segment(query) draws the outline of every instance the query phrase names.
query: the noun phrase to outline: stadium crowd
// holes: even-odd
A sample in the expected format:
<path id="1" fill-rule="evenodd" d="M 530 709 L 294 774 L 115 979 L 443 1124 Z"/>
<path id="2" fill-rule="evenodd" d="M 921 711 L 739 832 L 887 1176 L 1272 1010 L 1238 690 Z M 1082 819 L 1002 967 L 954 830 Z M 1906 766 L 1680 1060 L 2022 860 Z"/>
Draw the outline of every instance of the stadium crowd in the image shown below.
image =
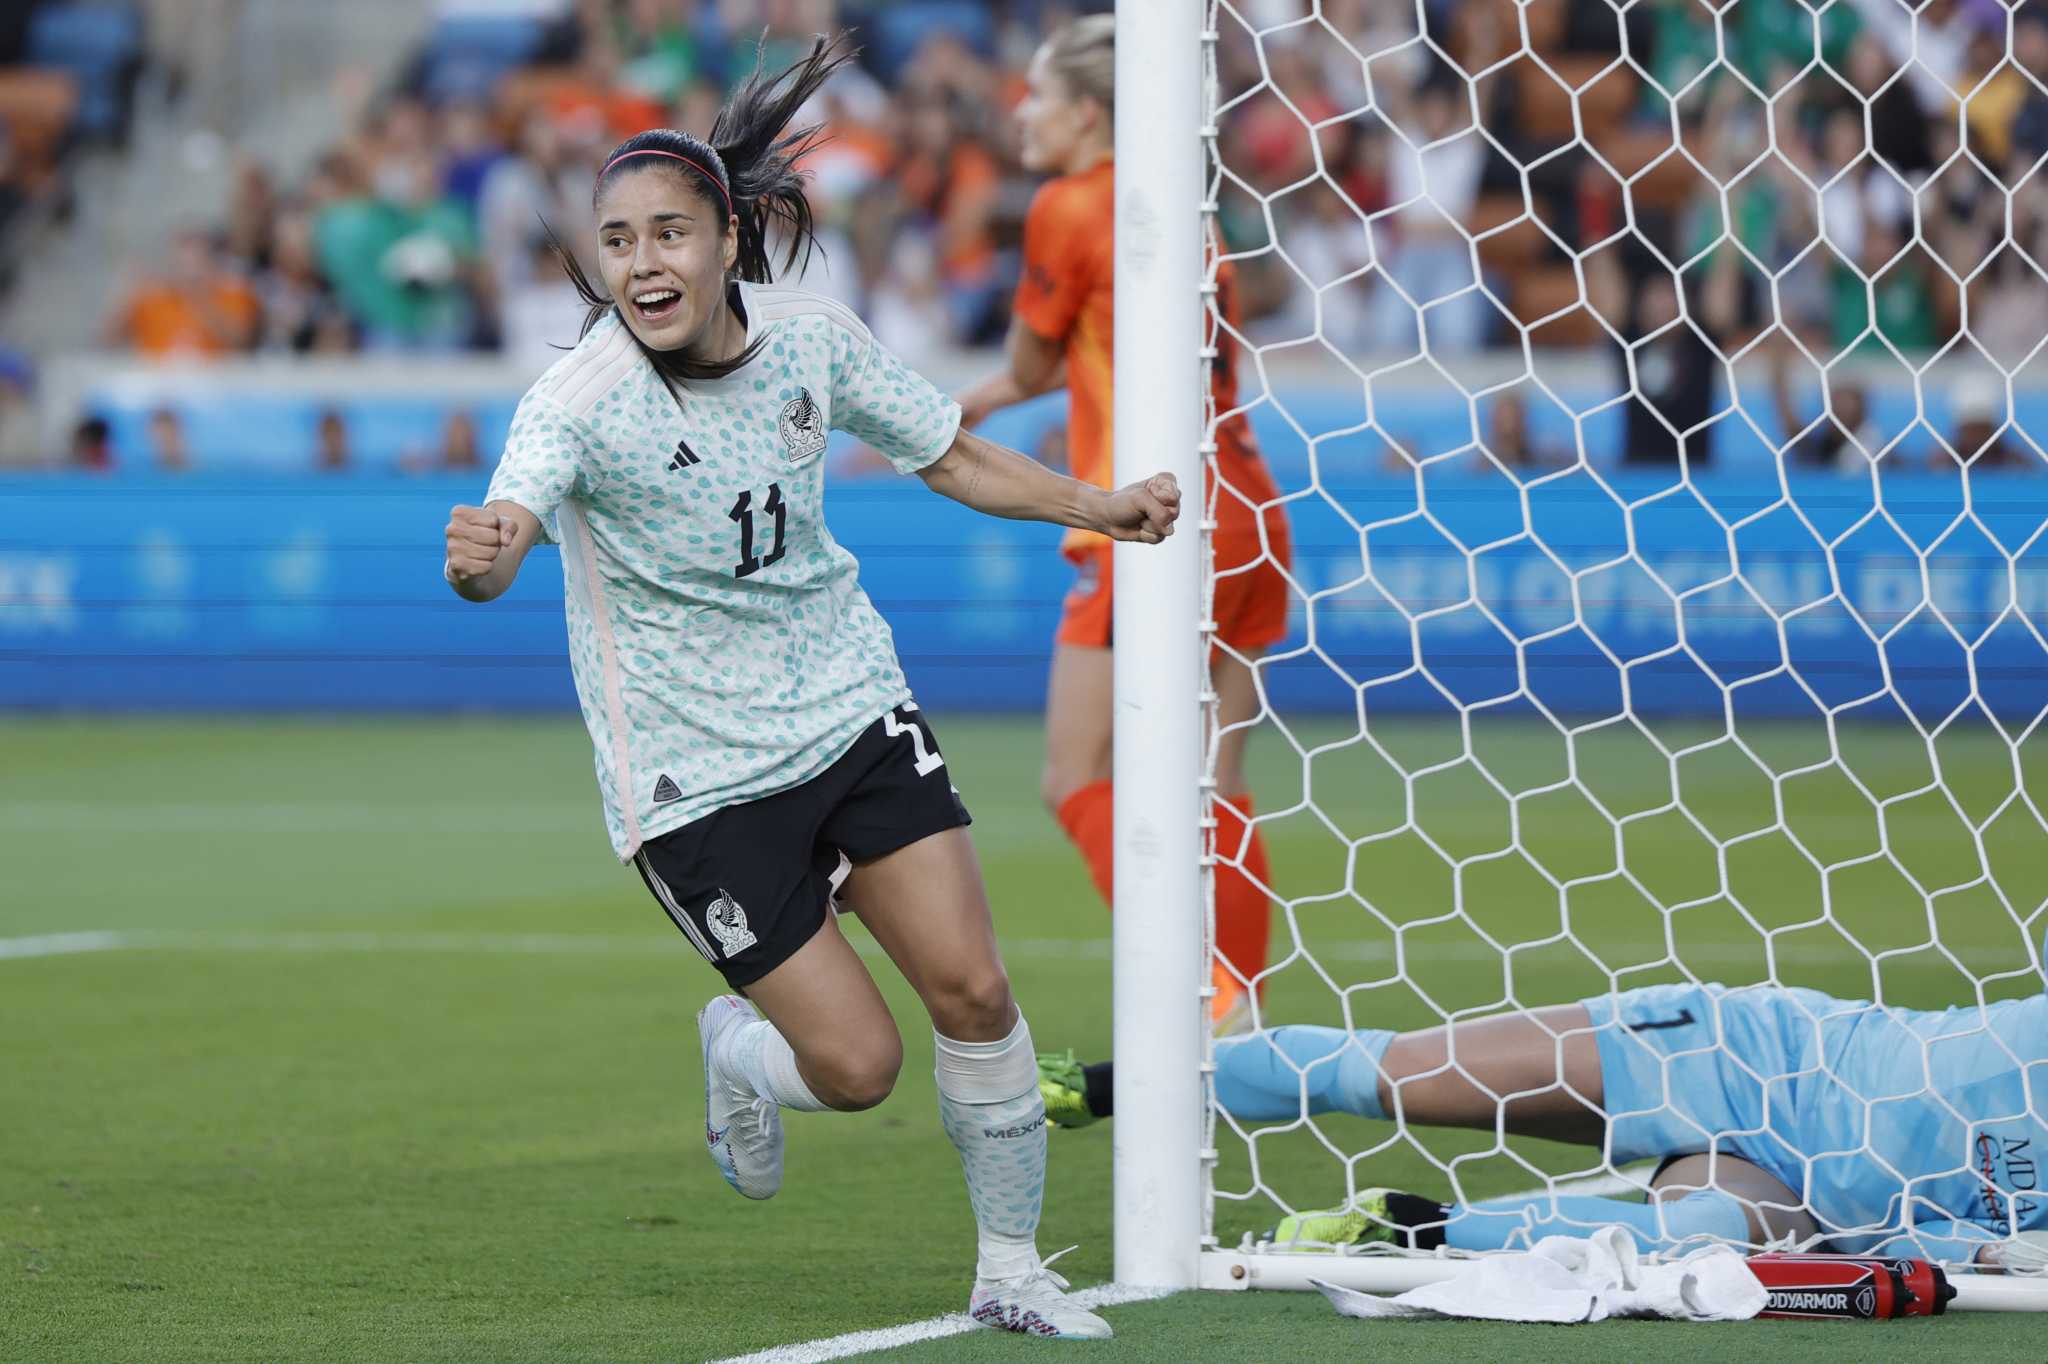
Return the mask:
<path id="1" fill-rule="evenodd" d="M 2018 370 L 2048 331 L 2048 174 L 2030 173 L 2048 150 L 2048 0 L 1928 0 L 1915 23 L 1897 0 L 1842 0 L 1819 14 L 1773 0 L 1647 0 L 1619 14 L 1609 0 L 1428 0 L 1422 10 L 1361 0 L 1253 0 L 1225 11 L 1219 61 L 1223 236 L 1235 254 L 1250 341 L 1317 339 L 1338 357 L 1463 353 L 1530 342 L 1621 351 L 1608 332 L 1638 344 L 1628 457 L 1669 463 L 1682 430 L 1708 415 L 1722 356 L 1752 345 L 1788 371 L 1796 336 L 1810 381 L 1839 357 L 1967 355 Z M 192 225 L 107 318 L 107 340 L 143 355 L 503 352 L 535 366 L 552 358 L 575 297 L 552 258 L 544 223 L 579 250 L 590 169 L 610 144 L 641 127 L 667 123 L 700 133 L 759 47 L 773 68 L 818 32 L 851 30 L 865 52 L 818 100 L 834 137 L 811 161 L 824 252 L 805 280 L 852 303 L 914 365 L 939 349 L 994 343 L 1007 327 L 1024 212 L 1035 181 L 1019 167 L 1011 110 L 1037 38 L 1067 10 L 1043 0 L 867 6 L 849 0 L 560 0 L 531 53 L 484 74 L 422 54 L 311 167 L 275 168 L 245 160 L 221 221 Z M 1792 448 L 1803 462 L 1854 467 L 1863 390 L 1842 377 L 1828 385 L 1833 420 Z M 2008 438 L 1991 446 L 1986 462 L 2040 462 Z M 1813 420 L 1780 392 L 1777 415 L 1795 430 Z"/>

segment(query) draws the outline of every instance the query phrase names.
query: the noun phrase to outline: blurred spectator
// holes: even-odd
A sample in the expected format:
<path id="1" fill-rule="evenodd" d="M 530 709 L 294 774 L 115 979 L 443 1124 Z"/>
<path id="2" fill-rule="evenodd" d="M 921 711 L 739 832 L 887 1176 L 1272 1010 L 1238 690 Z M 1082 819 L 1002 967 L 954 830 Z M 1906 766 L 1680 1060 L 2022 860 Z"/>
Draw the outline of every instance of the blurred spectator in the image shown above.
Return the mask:
<path id="1" fill-rule="evenodd" d="M 1401 132 L 1388 143 L 1388 198 L 1397 207 L 1393 214 L 1376 220 L 1372 246 L 1384 276 L 1377 286 L 1371 330 L 1380 345 L 1408 353 L 1418 346 L 1418 309 L 1432 353 L 1457 355 L 1482 344 L 1490 306 L 1477 290 L 1470 241 L 1462 226 L 1471 217 L 1486 149 L 1464 103 L 1447 81 L 1425 83 L 1413 96 L 1412 111 Z"/>
<path id="2" fill-rule="evenodd" d="M 472 414 L 464 409 L 457 409 L 450 413 L 443 430 L 438 466 L 441 470 L 450 472 L 473 471 L 481 468 L 483 463 L 476 422 Z"/>
<path id="3" fill-rule="evenodd" d="M 352 465 L 348 427 L 344 417 L 338 409 L 329 408 L 321 412 L 317 420 L 314 467 L 319 472 L 346 472 Z"/>
<path id="4" fill-rule="evenodd" d="M 312 216 L 304 207 L 292 206 L 278 215 L 273 233 L 269 269 L 258 282 L 262 300 L 263 325 L 258 347 L 272 353 L 331 354 L 352 350 L 356 329 L 322 273 L 316 258 Z"/>
<path id="5" fill-rule="evenodd" d="M 1973 375 L 1958 381 L 1953 391 L 1952 412 L 1955 428 L 1947 450 L 1937 448 L 1930 456 L 1930 466 L 1937 472 L 1955 472 L 1960 465 L 1979 470 L 2040 469 L 2040 461 L 2014 443 L 2006 433 L 2008 428 L 2006 399 L 2002 384 L 1987 377 Z"/>
<path id="6" fill-rule="evenodd" d="M 1770 359 L 1773 402 L 1784 442 L 1782 458 L 1785 466 L 1848 474 L 1866 471 L 1883 449 L 1883 436 L 1870 417 L 1865 386 L 1852 379 L 1833 380 L 1823 373 L 1821 388 L 1823 409 L 1813 421 L 1800 417 L 1791 393 L 1792 354 L 1788 345 Z"/>
<path id="7" fill-rule="evenodd" d="M 1954 292 L 1949 274 L 1937 269 L 1917 242 L 1909 247 L 1890 221 L 1867 223 L 1862 234 L 1862 252 L 1852 263 L 1835 266 L 1831 313 L 1833 344 L 1838 354 L 1854 351 L 1872 355 L 1885 353 L 1887 345 L 1907 353 L 1930 351 L 1955 330 Z"/>
<path id="8" fill-rule="evenodd" d="M 441 179 L 448 197 L 460 204 L 473 220 L 478 215 L 484 185 L 491 171 L 506 154 L 495 135 L 487 111 L 474 103 L 463 103 L 449 109 L 443 114 L 441 145 L 442 166 Z"/>
<path id="9" fill-rule="evenodd" d="M 110 424 L 99 416 L 89 416 L 78 422 L 73 431 L 67 463 L 70 468 L 92 471 L 108 471 L 114 466 Z"/>
<path id="10" fill-rule="evenodd" d="M 1865 31 L 1854 40 L 1848 55 L 1847 78 L 1869 107 L 1871 126 L 1871 150 L 1901 176 L 1919 176 L 1933 168 L 1927 115 L 1909 81 L 1892 79 L 1895 70 L 1878 39 Z"/>
<path id="11" fill-rule="evenodd" d="M 1483 449 L 1500 465 L 1512 471 L 1531 472 L 1562 467 L 1573 462 L 1571 456 L 1564 451 L 1537 444 L 1529 430 L 1526 403 L 1520 393 L 1511 390 L 1496 397 L 1489 410 L 1489 429 L 1483 434 Z"/>
<path id="12" fill-rule="evenodd" d="M 505 311 L 527 288 L 537 283 L 552 285 L 561 281 L 562 270 L 547 248 L 546 226 L 552 226 L 573 251 L 589 253 L 587 198 L 595 165 L 588 158 L 602 153 L 584 144 L 573 148 L 546 112 L 535 110 L 522 124 L 516 153 L 496 161 L 482 182 L 478 206 L 480 242 L 487 294 L 498 311 L 501 334 L 513 353 L 527 353 L 512 337 L 519 324 Z"/>
<path id="13" fill-rule="evenodd" d="M 908 237 L 894 251 L 887 271 L 871 293 L 867 319 L 875 336 L 915 370 L 931 362 L 950 332 L 950 319 L 931 242 L 923 237 Z"/>
<path id="14" fill-rule="evenodd" d="M 40 449 L 41 439 L 37 412 L 33 401 L 34 371 L 28 355 L 0 345 L 0 465 L 42 462 L 45 457 Z"/>
<path id="15" fill-rule="evenodd" d="M 229 202 L 224 244 L 225 253 L 242 270 L 255 275 L 270 265 L 274 222 L 278 211 L 277 198 L 269 173 L 254 161 L 244 160 L 238 164 Z"/>
<path id="16" fill-rule="evenodd" d="M 1630 340 L 1627 346 L 1614 348 L 1620 387 L 1626 394 L 1622 463 L 1661 466 L 1683 465 L 1690 472 L 1711 466 L 1716 420 L 1727 408 L 1721 393 L 1726 338 L 1734 323 L 1738 281 L 1732 252 L 1717 255 L 1696 299 L 1681 299 L 1676 276 L 1654 264 L 1634 279 L 1625 274 L 1617 252 L 1603 252 L 1587 265 L 1597 309 Z"/>
<path id="17" fill-rule="evenodd" d="M 143 280 L 131 292 L 109 325 L 109 339 L 151 357 L 215 356 L 248 348 L 256 333 L 261 305 L 247 281 L 222 265 L 207 232 L 189 228 L 176 235 L 165 273 Z"/>
<path id="18" fill-rule="evenodd" d="M 629 55 L 619 70 L 619 85 L 649 100 L 664 103 L 675 101 L 687 87 L 705 80 L 718 58 L 715 28 L 699 10 L 697 0 L 628 0 L 614 14 L 612 30 L 618 47 Z"/>
<path id="19" fill-rule="evenodd" d="M 520 282 L 505 288 L 500 299 L 501 341 L 505 358 L 536 378 L 576 343 L 587 310 L 552 247 L 544 242 L 526 248 L 530 260 L 516 272 Z"/>
<path id="20" fill-rule="evenodd" d="M 2012 122 L 2011 133 L 2015 163 L 2020 167 L 2030 166 L 2048 151 L 2048 93 L 2030 81 L 2023 89 L 2023 101 Z M 2048 7 L 2037 5 L 2016 15 L 2013 40 L 2015 61 L 2021 73 L 2030 73 L 2037 82 L 2048 83 Z"/>
<path id="21" fill-rule="evenodd" d="M 177 411 L 168 406 L 152 411 L 148 419 L 147 432 L 151 463 L 156 472 L 174 474 L 189 472 L 191 468 L 191 457 L 182 419 Z"/>
<path id="22" fill-rule="evenodd" d="M 992 308 L 1002 293 L 991 226 L 999 191 L 999 166 L 988 148 L 974 136 L 974 128 L 950 92 L 933 89 L 914 98 L 904 115 L 904 152 L 891 177 L 900 203 L 914 228 L 931 236 L 955 338 L 971 342 L 989 338 L 1001 328 L 992 325 Z"/>
<path id="23" fill-rule="evenodd" d="M 475 247 L 470 221 L 459 205 L 442 195 L 436 163 L 425 154 L 385 163 L 380 197 L 344 197 L 321 211 L 313 226 L 319 259 L 347 311 L 361 325 L 365 347 L 388 350 L 449 350 L 467 345 L 475 320 L 468 285 Z"/>
<path id="24" fill-rule="evenodd" d="M 544 104 L 549 115 L 565 128 L 608 144 L 620 141 L 636 132 L 665 123 L 666 98 L 653 98 L 620 82 L 622 60 L 616 31 L 604 23 L 592 23 L 584 30 L 581 55 L 569 76 L 552 87 Z"/>

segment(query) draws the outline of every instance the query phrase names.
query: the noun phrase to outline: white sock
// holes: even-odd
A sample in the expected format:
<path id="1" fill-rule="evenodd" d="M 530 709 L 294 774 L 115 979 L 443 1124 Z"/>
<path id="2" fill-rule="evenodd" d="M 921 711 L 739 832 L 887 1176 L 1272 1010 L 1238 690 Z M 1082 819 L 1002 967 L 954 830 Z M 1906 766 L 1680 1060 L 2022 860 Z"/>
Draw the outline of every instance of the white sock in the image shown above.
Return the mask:
<path id="1" fill-rule="evenodd" d="M 824 1111 L 829 1107 L 812 1093 L 799 1072 L 792 1049 L 771 1023 L 762 1018 L 732 1027 L 724 1035 L 713 1057 L 717 1065 L 728 1073 L 745 1079 L 761 1097 L 769 1098 L 783 1108 L 801 1111 Z"/>
<path id="2" fill-rule="evenodd" d="M 944 1128 L 960 1155 L 979 1234 L 978 1279 L 1008 1279 L 1033 1271 L 1039 1264 L 1034 1238 L 1040 1216 L 1046 1169 L 1045 1109 L 1037 1085 L 1037 1070 L 1028 1027 L 1020 1013 L 1010 1036 L 994 1042 L 962 1042 L 934 1033 L 939 1106 Z"/>

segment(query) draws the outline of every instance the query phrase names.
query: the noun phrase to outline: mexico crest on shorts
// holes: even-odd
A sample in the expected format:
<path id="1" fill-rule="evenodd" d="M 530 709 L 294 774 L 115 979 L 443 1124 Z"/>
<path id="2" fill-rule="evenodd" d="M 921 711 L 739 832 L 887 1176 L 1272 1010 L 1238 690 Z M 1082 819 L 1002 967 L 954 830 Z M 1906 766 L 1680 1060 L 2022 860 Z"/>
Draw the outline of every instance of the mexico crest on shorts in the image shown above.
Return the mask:
<path id="1" fill-rule="evenodd" d="M 779 422 L 779 431 L 790 463 L 801 462 L 821 452 L 825 447 L 827 436 L 822 413 L 807 388 L 800 388 L 799 395 L 782 406 Z"/>
<path id="2" fill-rule="evenodd" d="M 706 926 L 718 941 L 724 957 L 729 959 L 738 953 L 757 944 L 757 937 L 751 930 L 744 910 L 729 892 L 721 886 L 719 896 L 705 911 Z"/>

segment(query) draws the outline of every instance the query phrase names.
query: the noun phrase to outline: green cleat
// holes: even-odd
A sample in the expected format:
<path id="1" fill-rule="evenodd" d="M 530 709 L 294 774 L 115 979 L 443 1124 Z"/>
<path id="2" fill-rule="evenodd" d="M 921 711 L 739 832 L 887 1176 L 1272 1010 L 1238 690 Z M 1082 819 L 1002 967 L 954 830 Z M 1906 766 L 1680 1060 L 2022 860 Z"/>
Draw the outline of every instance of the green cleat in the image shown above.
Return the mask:
<path id="1" fill-rule="evenodd" d="M 1435 1212 L 1440 1206 L 1393 1190 L 1379 1188 L 1363 1190 L 1348 1208 L 1297 1213 L 1285 1217 L 1265 1236 L 1275 1250 L 1335 1252 L 1354 1247 L 1382 1244 L 1406 1247 L 1409 1241 L 1408 1227 L 1416 1204 Z"/>
<path id="2" fill-rule="evenodd" d="M 1086 1082 L 1083 1067 L 1070 1049 L 1064 1053 L 1040 1053 L 1037 1057 L 1039 1084 L 1048 1119 L 1056 1126 L 1069 1129 L 1084 1127 L 1098 1120 L 1086 1103 Z"/>

